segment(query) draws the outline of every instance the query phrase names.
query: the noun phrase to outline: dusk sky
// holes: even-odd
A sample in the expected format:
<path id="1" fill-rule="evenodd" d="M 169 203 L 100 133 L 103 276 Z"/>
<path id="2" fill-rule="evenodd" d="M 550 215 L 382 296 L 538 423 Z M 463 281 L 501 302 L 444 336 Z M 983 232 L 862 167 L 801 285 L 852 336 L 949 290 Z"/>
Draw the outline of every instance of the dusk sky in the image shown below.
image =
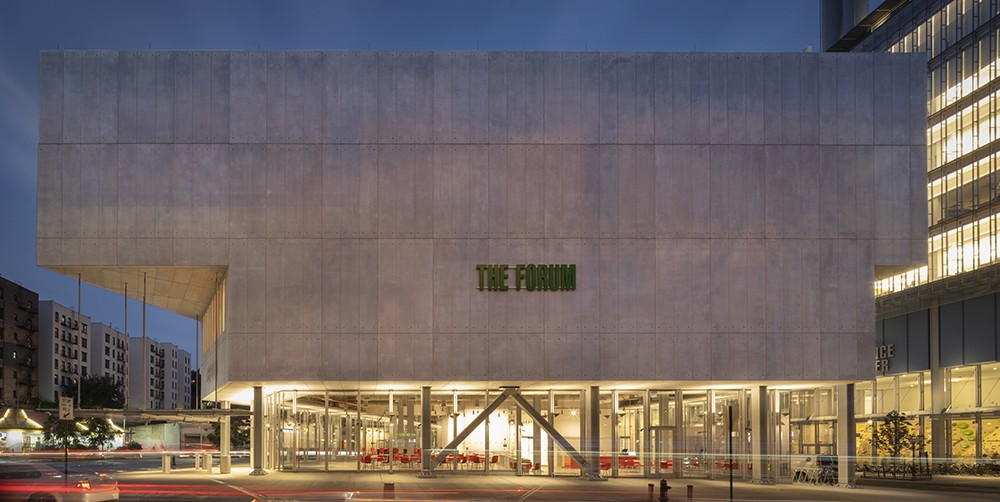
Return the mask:
<path id="1" fill-rule="evenodd" d="M 570 1 L 518 0 L 472 1 L 215 1 L 208 0 L 116 1 L 9 1 L 0 2 L 0 263 L 0 276 L 20 283 L 46 298 L 71 307 L 77 304 L 76 280 L 37 267 L 35 258 L 36 186 L 38 133 L 37 68 L 39 51 L 60 49 L 295 50 L 712 51 L 801 52 L 807 45 L 819 50 L 819 0 Z M 173 342 L 194 353 L 195 321 L 150 307 L 147 334 L 159 340 Z M 121 295 L 83 285 L 83 314 L 121 329 L 125 312 Z M 129 303 L 130 335 L 139 336 L 141 304 Z"/>

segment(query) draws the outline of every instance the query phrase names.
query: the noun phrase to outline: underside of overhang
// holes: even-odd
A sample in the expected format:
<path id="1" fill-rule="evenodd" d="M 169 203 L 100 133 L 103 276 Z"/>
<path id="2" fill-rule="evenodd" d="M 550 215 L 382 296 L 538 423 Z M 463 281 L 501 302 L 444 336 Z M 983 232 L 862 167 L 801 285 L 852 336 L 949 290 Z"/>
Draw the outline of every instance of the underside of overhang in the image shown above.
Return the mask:
<path id="1" fill-rule="evenodd" d="M 148 304 L 191 318 L 201 316 L 207 309 L 216 289 L 216 285 L 226 274 L 227 266 L 206 265 L 204 266 L 109 266 L 47 266 L 46 268 L 75 279 L 79 276 L 85 282 L 119 294 L 125 294 L 127 284 L 127 296 L 141 302 L 144 296 Z"/>

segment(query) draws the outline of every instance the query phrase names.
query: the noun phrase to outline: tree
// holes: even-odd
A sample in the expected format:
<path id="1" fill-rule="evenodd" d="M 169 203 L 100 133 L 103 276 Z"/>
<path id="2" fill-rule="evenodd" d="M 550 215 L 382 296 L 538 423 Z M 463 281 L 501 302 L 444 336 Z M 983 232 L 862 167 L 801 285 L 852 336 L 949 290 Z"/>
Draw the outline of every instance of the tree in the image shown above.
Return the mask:
<path id="1" fill-rule="evenodd" d="M 893 458 L 898 458 L 904 450 L 911 448 L 914 445 L 911 441 L 913 425 L 910 418 L 906 417 L 906 415 L 895 410 L 886 414 L 879 425 L 876 433 L 874 437 L 876 447 L 879 451 L 883 451 Z"/>
<path id="2" fill-rule="evenodd" d="M 112 376 L 92 375 L 86 375 L 80 379 L 81 400 L 77 406 L 82 409 L 97 409 L 101 408 L 112 409 L 123 409 L 125 404 L 125 397 L 123 385 Z M 62 395 L 76 398 L 76 383 L 62 387 Z"/>
<path id="3" fill-rule="evenodd" d="M 57 414 L 51 414 L 44 425 L 43 444 L 38 449 L 60 449 L 66 446 L 73 449 L 79 449 L 83 448 L 83 431 L 78 425 L 77 421 L 60 420 Z"/>
<path id="4" fill-rule="evenodd" d="M 231 417 L 230 436 L 230 446 L 235 449 L 248 448 L 250 443 L 250 417 Z M 212 422 L 213 431 L 208 434 L 207 438 L 217 448 L 220 446 L 221 426 L 219 422 Z"/>
<path id="5" fill-rule="evenodd" d="M 102 449 L 112 443 L 117 434 L 107 418 L 99 418 L 95 417 L 84 420 L 86 430 L 85 439 L 90 447 L 94 449 Z"/>

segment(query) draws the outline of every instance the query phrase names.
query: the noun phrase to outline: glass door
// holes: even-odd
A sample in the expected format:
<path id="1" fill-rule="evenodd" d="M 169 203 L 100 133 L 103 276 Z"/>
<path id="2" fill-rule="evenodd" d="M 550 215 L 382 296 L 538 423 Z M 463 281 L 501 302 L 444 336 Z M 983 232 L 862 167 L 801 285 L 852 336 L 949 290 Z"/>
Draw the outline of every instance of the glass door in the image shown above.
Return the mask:
<path id="1" fill-rule="evenodd" d="M 678 477 L 680 467 L 675 458 L 674 449 L 675 428 L 671 426 L 657 426 L 651 428 L 652 458 L 652 471 L 655 476 L 670 475 Z"/>

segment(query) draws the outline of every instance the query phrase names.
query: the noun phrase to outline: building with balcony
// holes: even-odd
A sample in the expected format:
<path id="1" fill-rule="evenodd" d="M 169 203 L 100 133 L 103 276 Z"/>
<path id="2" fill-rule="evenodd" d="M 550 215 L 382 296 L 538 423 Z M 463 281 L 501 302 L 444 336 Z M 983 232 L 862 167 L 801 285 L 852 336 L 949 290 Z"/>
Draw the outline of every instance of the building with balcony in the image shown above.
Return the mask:
<path id="1" fill-rule="evenodd" d="M 39 314 L 39 394 L 42 399 L 58 402 L 63 388 L 76 386 L 80 378 L 88 374 L 88 369 L 93 367 L 93 352 L 90 343 L 90 318 L 69 307 L 61 305 L 51 300 L 40 301 Z"/>
<path id="2" fill-rule="evenodd" d="M 39 394 L 38 384 L 39 380 L 38 355 L 39 304 L 37 293 L 5 278 L 0 277 L 0 406 L 29 407 L 35 404 Z"/>
<path id="3" fill-rule="evenodd" d="M 92 374 L 105 376 L 113 378 L 121 386 L 123 394 L 127 394 L 129 369 L 129 337 L 124 333 L 107 324 L 99 323 L 94 323 L 91 327 L 91 334 Z"/>
<path id="4" fill-rule="evenodd" d="M 142 337 L 131 336 L 128 343 L 131 356 L 129 360 L 129 375 L 128 400 L 130 408 L 167 409 L 188 408 L 190 401 L 190 388 L 189 381 L 191 365 L 191 357 L 188 352 L 171 343 L 162 343 L 147 337 L 145 349 Z"/>

